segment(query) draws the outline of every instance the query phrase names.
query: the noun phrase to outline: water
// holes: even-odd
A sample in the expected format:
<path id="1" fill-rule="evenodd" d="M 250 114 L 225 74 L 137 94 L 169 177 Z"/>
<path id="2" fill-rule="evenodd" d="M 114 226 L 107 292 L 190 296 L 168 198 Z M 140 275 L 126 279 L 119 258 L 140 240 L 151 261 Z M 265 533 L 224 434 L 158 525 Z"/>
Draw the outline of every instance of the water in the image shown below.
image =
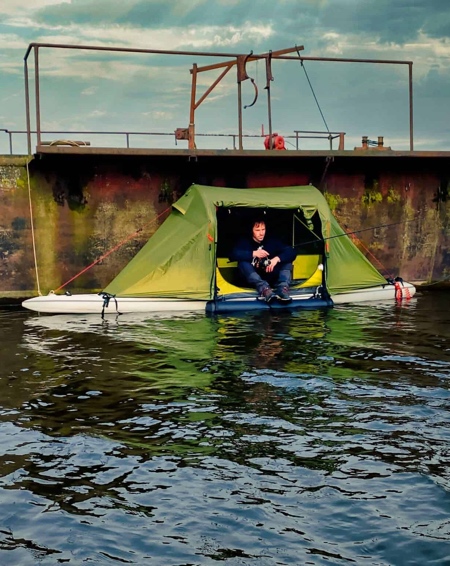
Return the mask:
<path id="1" fill-rule="evenodd" d="M 0 310 L 0 441 L 0 565 L 123 564 L 178 566 L 215 564 L 265 566 L 293 564 L 450 565 L 450 392 L 450 310 L 448 293 L 423 294 L 402 306 L 340 306 L 334 310 L 211 318 L 193 314 L 175 317 L 124 316 L 103 321 L 98 317 L 39 316 L 18 310 Z"/>

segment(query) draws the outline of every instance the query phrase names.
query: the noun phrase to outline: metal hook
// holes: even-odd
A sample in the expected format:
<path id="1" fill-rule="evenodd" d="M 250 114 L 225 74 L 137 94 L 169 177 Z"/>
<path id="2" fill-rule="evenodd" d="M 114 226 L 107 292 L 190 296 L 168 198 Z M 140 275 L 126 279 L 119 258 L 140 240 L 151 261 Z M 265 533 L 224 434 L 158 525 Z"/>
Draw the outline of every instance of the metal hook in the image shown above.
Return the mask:
<path id="1" fill-rule="evenodd" d="M 246 66 L 248 61 L 253 55 L 253 51 L 249 51 L 251 52 L 245 56 L 238 56 L 237 60 L 238 74 L 238 84 L 245 80 L 250 79 L 253 85 L 254 89 L 254 97 L 253 101 L 249 104 L 244 106 L 244 109 L 248 108 L 252 106 L 256 103 L 258 96 L 258 88 L 253 78 L 249 76 L 246 70 Z"/>
<path id="2" fill-rule="evenodd" d="M 254 98 L 250 105 L 246 105 L 245 104 L 244 109 L 251 107 L 255 104 L 258 98 L 258 88 L 254 79 L 250 77 L 250 79 L 253 85 L 254 89 Z"/>
<path id="3" fill-rule="evenodd" d="M 266 85 L 265 87 L 268 91 L 270 88 L 270 82 L 274 80 L 274 76 L 273 78 L 271 67 L 272 55 L 272 51 L 270 50 L 268 55 L 267 55 L 265 59 L 266 65 Z"/>

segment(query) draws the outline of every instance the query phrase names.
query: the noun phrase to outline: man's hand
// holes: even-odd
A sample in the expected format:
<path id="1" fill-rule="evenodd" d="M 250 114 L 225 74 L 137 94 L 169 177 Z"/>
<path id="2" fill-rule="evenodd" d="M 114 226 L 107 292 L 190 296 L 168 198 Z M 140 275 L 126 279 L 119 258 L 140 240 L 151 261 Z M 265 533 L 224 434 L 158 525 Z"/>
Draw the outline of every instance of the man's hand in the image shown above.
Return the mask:
<path id="1" fill-rule="evenodd" d="M 270 264 L 266 267 L 266 272 L 272 272 L 277 264 L 280 262 L 280 258 L 277 256 L 276 256 L 270 260 Z"/>
<path id="2" fill-rule="evenodd" d="M 256 249 L 258 250 L 253 251 L 253 257 L 256 257 L 260 259 L 263 259 L 269 256 L 269 252 L 268 251 L 261 248 Z"/>

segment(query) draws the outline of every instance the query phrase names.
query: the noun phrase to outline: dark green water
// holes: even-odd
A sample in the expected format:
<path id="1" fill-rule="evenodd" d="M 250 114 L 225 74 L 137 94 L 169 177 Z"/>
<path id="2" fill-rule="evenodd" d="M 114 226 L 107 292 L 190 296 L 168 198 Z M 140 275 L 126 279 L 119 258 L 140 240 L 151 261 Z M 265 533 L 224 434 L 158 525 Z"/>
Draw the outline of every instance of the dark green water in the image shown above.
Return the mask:
<path id="1" fill-rule="evenodd" d="M 333 310 L 214 318 L 194 314 L 176 318 L 124 317 L 103 321 L 98 317 L 37 316 L 20 310 L 0 310 L 0 565 L 119 564 L 178 566 L 214 564 L 239 565 L 450 565 L 450 294 L 424 294 L 404 305 L 338 307 Z"/>

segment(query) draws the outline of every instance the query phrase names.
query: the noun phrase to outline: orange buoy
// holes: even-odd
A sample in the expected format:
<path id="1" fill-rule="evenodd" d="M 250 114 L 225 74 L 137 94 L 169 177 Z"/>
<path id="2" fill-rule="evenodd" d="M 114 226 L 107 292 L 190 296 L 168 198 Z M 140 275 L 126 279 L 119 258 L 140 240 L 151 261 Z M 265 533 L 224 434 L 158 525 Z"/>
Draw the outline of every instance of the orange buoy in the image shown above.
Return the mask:
<path id="1" fill-rule="evenodd" d="M 401 284 L 399 281 L 396 281 L 395 284 L 395 300 L 397 301 L 401 301 L 403 297 L 402 289 Z"/>
<path id="2" fill-rule="evenodd" d="M 284 150 L 286 149 L 284 139 L 282 136 L 278 135 L 277 135 L 274 140 L 274 146 L 276 150 Z"/>
<path id="3" fill-rule="evenodd" d="M 284 138 L 277 133 L 273 133 L 272 136 L 272 141 L 270 135 L 265 136 L 264 145 L 265 149 L 270 150 L 270 149 L 281 150 L 286 150 Z"/>
<path id="4" fill-rule="evenodd" d="M 401 301 L 404 299 L 409 300 L 413 297 L 411 297 L 411 293 L 408 287 L 404 285 L 403 281 L 399 276 L 395 281 L 395 300 L 397 301 Z"/>

